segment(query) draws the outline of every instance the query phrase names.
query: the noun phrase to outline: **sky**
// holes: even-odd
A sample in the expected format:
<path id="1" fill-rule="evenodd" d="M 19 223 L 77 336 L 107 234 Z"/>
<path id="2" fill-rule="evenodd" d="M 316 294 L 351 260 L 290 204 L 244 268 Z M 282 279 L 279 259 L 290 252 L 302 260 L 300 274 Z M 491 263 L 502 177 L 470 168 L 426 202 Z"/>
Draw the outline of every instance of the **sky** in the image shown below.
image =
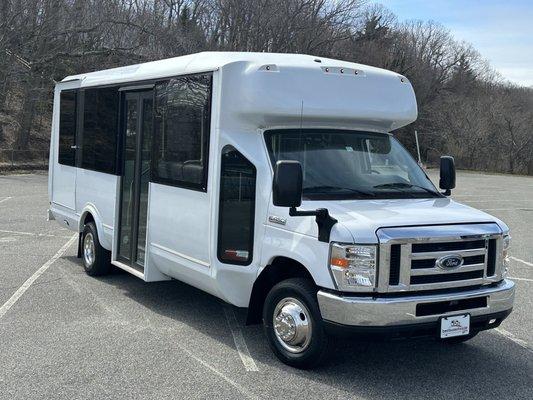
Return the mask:
<path id="1" fill-rule="evenodd" d="M 452 34 L 457 40 L 470 42 L 490 64 L 497 71 L 506 79 L 514 83 L 525 86 L 533 86 L 533 0 L 392 0 L 372 0 L 368 3 L 378 3 L 383 5 L 398 16 L 399 21 L 415 19 L 436 21 L 450 30 Z"/>

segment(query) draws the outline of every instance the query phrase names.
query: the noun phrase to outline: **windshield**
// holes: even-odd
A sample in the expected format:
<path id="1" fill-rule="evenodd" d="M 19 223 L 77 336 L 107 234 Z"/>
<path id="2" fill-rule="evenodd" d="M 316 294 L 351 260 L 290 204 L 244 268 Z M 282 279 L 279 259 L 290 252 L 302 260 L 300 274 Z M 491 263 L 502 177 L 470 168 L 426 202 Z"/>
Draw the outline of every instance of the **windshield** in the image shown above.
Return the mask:
<path id="1" fill-rule="evenodd" d="M 391 198 L 429 198 L 441 196 L 427 176 L 401 144 L 394 138 L 387 134 L 340 130 L 308 129 L 288 129 L 284 130 L 270 130 L 265 133 L 266 144 L 273 164 L 280 160 L 296 160 L 301 163 L 303 172 L 303 198 L 310 200 Z"/>

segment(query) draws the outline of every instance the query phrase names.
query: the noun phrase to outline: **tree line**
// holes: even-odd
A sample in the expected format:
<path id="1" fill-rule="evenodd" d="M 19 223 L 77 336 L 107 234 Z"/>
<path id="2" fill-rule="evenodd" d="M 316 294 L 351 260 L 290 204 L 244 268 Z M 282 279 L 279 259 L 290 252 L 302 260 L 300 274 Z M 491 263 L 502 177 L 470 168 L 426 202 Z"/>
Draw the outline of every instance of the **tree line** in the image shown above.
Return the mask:
<path id="1" fill-rule="evenodd" d="M 54 83 L 68 75 L 160 59 L 203 51 L 244 51 L 304 53 L 356 62 L 393 70 L 410 78 L 417 96 L 419 113 L 418 121 L 398 131 L 399 138 L 415 154 L 414 130 L 419 131 L 422 159 L 434 162 L 439 154 L 453 154 L 459 167 L 473 169 L 517 173 L 533 173 L 533 89 L 510 84 L 497 74 L 471 45 L 455 40 L 447 29 L 433 22 L 415 21 L 399 22 L 395 15 L 382 6 L 369 4 L 362 0 L 0 0 L 0 148 L 29 149 L 45 149 L 49 142 Z"/>

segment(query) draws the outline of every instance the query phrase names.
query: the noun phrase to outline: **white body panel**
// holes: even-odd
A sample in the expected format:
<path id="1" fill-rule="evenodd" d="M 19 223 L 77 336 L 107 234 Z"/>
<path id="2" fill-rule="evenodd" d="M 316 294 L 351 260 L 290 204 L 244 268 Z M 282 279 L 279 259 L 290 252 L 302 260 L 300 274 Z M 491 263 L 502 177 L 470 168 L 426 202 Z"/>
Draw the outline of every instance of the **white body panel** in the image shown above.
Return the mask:
<path id="1" fill-rule="evenodd" d="M 148 281 L 176 278 L 241 307 L 248 306 L 253 284 L 259 274 L 274 258 L 282 256 L 298 261 L 308 269 L 318 286 L 331 289 L 335 288 L 327 266 L 329 244 L 317 241 L 318 229 L 313 217 L 295 218 L 288 216 L 288 209 L 272 206 L 272 168 L 263 137 L 264 130 L 269 128 L 302 127 L 342 128 L 386 133 L 416 120 L 417 108 L 413 90 L 407 79 L 395 73 L 358 64 L 303 55 L 248 53 L 202 53 L 194 55 L 69 77 L 56 87 L 54 106 L 50 171 L 50 190 L 51 210 L 59 221 L 68 220 L 71 228 L 79 231 L 84 213 L 89 211 L 94 216 L 103 247 L 113 249 L 113 260 L 116 260 L 118 197 L 121 177 L 63 166 L 57 164 L 59 92 L 67 88 L 119 84 L 129 86 L 139 82 L 190 73 L 213 71 L 213 85 L 207 192 L 202 192 L 150 182 L 145 273 L 135 274 Z M 377 243 L 376 230 L 385 226 L 421 225 L 496 221 L 505 230 L 505 225 L 489 215 L 446 199 L 410 200 L 305 201 L 300 209 L 308 210 L 326 206 L 339 222 L 332 230 L 331 240 L 347 243 Z M 246 266 L 220 263 L 217 258 L 218 213 L 221 151 L 229 143 L 253 163 L 257 171 L 253 257 L 251 264 Z M 287 220 L 284 226 L 268 222 L 270 214 Z"/>
<path id="2" fill-rule="evenodd" d="M 112 246 L 115 221 L 115 207 L 117 196 L 117 191 L 119 179 L 114 175 L 83 169 L 79 168 L 77 173 L 76 190 L 76 209 L 82 222 L 87 211 L 91 213 L 95 220 L 99 234 L 100 243 L 106 249 L 111 250 Z M 84 228 L 79 225 L 80 232 Z"/>

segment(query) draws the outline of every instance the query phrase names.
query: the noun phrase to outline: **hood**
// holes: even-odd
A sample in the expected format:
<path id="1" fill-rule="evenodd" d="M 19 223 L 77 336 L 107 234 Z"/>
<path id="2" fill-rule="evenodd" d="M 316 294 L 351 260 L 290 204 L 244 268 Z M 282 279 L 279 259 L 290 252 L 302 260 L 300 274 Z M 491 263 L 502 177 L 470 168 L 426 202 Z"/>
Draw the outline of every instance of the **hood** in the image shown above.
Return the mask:
<path id="1" fill-rule="evenodd" d="M 327 208 L 331 216 L 338 220 L 339 224 L 351 233 L 355 243 L 373 243 L 377 241 L 376 231 L 380 228 L 387 227 L 475 223 L 490 222 L 497 223 L 503 231 L 508 231 L 507 226 L 496 218 L 482 211 L 456 202 L 448 198 L 438 198 L 434 199 L 398 199 L 327 201 L 304 201 L 300 209 Z M 332 240 L 337 240 L 333 232 L 342 230 L 340 226 L 332 231 Z"/>

